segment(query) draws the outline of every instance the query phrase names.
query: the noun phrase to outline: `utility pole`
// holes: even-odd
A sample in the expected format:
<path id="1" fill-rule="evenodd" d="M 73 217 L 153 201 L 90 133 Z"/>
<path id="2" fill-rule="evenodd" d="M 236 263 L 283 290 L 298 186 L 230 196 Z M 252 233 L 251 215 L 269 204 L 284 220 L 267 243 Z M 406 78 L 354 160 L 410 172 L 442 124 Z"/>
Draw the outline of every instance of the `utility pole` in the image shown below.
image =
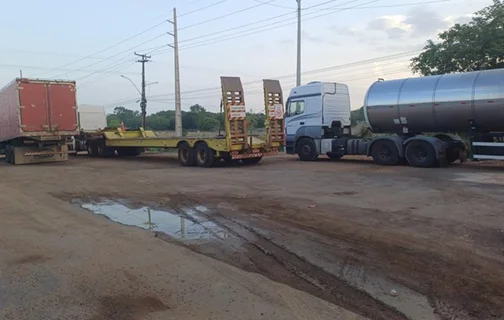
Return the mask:
<path id="1" fill-rule="evenodd" d="M 179 57 L 178 38 L 177 16 L 176 12 L 176 8 L 173 8 L 173 21 L 167 20 L 173 24 L 173 33 L 167 33 L 173 36 L 174 40 L 173 45 L 168 45 L 174 49 L 175 86 L 175 128 L 176 136 L 181 137 L 182 135 L 182 121 L 181 104 L 180 81 Z"/>
<path id="2" fill-rule="evenodd" d="M 142 118 L 142 128 L 144 128 L 145 130 L 146 122 L 146 110 L 147 102 L 145 90 L 146 86 L 145 77 L 145 63 L 148 62 L 151 57 L 145 54 L 139 54 L 135 52 L 134 54 L 140 57 L 140 59 L 136 61 L 142 63 L 142 74 L 141 95 L 141 99 L 140 103 Z"/>
<path id="3" fill-rule="evenodd" d="M 298 5 L 297 10 L 297 20 L 298 18 L 297 25 L 297 63 L 296 82 L 296 86 L 300 86 L 301 84 L 301 0 L 296 0 Z"/>

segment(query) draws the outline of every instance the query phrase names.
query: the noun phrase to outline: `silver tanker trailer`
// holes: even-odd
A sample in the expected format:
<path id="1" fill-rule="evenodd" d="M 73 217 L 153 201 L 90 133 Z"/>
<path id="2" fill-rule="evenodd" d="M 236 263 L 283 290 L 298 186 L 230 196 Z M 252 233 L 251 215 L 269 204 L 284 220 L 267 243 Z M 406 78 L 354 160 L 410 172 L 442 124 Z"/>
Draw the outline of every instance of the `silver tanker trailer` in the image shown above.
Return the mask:
<path id="1" fill-rule="evenodd" d="M 348 87 L 344 84 L 327 82 L 313 82 L 292 89 L 287 101 L 286 114 L 286 152 L 292 154 L 297 154 L 301 160 L 312 161 L 322 154 L 326 155 L 333 159 L 338 159 L 345 155 L 370 155 L 376 163 L 384 165 L 395 165 L 406 162 L 414 167 L 431 167 L 450 163 L 457 160 L 465 161 L 467 152 L 466 146 L 457 133 L 463 133 L 468 136 L 473 159 L 504 159 L 504 69 L 491 70 L 384 81 L 380 80 L 371 85 L 365 97 L 363 109 L 368 128 L 374 133 L 374 137 L 366 139 L 352 137 L 350 123 L 350 103 Z"/>

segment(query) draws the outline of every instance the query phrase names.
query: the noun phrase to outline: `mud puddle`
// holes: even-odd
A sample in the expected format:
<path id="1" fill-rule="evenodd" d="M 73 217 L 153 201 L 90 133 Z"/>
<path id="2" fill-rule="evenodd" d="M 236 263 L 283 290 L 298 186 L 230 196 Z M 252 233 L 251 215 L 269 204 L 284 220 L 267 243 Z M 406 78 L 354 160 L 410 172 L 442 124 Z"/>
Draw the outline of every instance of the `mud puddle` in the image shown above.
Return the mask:
<path id="1" fill-rule="evenodd" d="M 292 250 L 288 244 L 282 242 L 290 240 L 280 238 L 278 243 L 271 238 L 276 238 L 276 232 L 267 228 L 252 228 L 247 221 L 230 219 L 204 206 L 179 207 L 174 210 L 161 210 L 147 206 L 133 207 L 125 201 L 106 200 L 94 202 L 76 202 L 83 208 L 95 214 L 103 215 L 118 223 L 154 231 L 159 238 L 169 240 L 175 239 L 194 251 L 251 272 L 259 273 L 273 280 L 303 291 L 371 319 L 401 320 L 406 319 L 420 320 L 435 319 L 421 297 L 412 298 L 413 293 L 402 287 L 388 283 L 382 278 L 376 278 L 369 273 L 363 278 L 353 272 L 333 272 L 333 268 L 321 264 L 316 259 L 312 261 L 311 256 Z M 397 289 L 397 296 L 389 294 L 392 287 Z"/>
<path id="2" fill-rule="evenodd" d="M 184 208 L 178 211 L 170 211 L 151 208 L 147 206 L 143 206 L 139 208 L 134 208 L 120 202 L 119 201 L 106 201 L 77 203 L 83 208 L 96 214 L 105 216 L 111 220 L 127 226 L 134 226 L 149 230 L 156 232 L 161 232 L 177 240 L 184 241 L 189 241 L 219 239 L 225 239 L 229 236 L 226 231 L 204 217 L 198 214 L 198 212 L 206 212 L 208 209 L 202 206 L 198 206 L 194 208 Z"/>

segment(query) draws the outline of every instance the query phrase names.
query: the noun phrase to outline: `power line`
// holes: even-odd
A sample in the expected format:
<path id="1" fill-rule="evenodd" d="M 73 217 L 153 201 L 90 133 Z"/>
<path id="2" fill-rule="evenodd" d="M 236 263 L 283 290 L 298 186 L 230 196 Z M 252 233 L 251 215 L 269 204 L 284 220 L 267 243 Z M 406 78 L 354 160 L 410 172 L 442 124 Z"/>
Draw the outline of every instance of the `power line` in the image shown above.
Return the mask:
<path id="1" fill-rule="evenodd" d="M 137 62 L 133 60 L 128 60 L 110 67 L 112 70 L 104 75 L 91 80 L 85 82 L 81 85 L 78 86 L 81 87 L 85 87 L 103 80 L 115 74 L 119 71 L 129 67 L 135 64 Z M 162 48 L 166 46 L 162 46 L 148 52 L 146 54 L 150 55 L 155 52 L 161 48 Z"/>
<path id="2" fill-rule="evenodd" d="M 428 1 L 412 3 L 399 4 L 391 5 L 370 6 L 368 7 L 359 7 L 355 9 L 372 9 L 381 8 L 400 7 L 413 6 L 437 3 L 448 2 L 453 1 L 451 0 L 435 0 L 431 1 Z M 327 10 L 334 10 L 330 8 L 321 8 L 317 10 L 321 10 L 319 11 Z"/>
<path id="3" fill-rule="evenodd" d="M 271 20 L 290 15 L 294 12 L 289 12 L 289 13 L 278 15 L 273 17 L 267 18 L 253 22 L 241 25 L 236 27 L 230 28 L 207 34 L 180 41 L 180 43 L 187 42 L 198 39 L 204 38 L 209 36 L 216 35 L 227 32 L 233 30 L 240 29 L 265 22 L 271 23 Z M 340 1 L 338 0 L 330 0 L 319 4 L 311 6 L 308 8 L 313 8 L 322 5 L 327 4 L 333 2 Z M 353 0 L 349 2 L 353 2 L 358 1 L 360 0 Z"/>
<path id="4" fill-rule="evenodd" d="M 231 40 L 242 37 L 260 33 L 271 30 L 295 24 L 298 21 L 290 22 L 277 26 L 271 26 L 285 21 L 294 20 L 295 18 L 290 18 L 271 23 L 269 25 L 255 28 L 248 30 L 253 32 L 246 33 L 244 34 L 240 32 L 236 33 L 232 33 L 228 35 L 224 38 L 215 38 L 200 42 L 183 46 L 179 49 L 182 50 L 189 49 L 216 43 Z M 372 0 L 363 4 L 359 4 L 351 7 L 341 8 L 333 7 L 330 12 L 321 14 L 303 19 L 303 21 L 314 19 L 332 14 L 343 11 L 349 10 L 379 8 L 383 6 L 363 7 L 361 6 L 364 5 L 380 1 L 381 0 Z M 435 1 L 423 2 L 412 4 L 405 4 L 408 5 L 420 5 L 430 3 L 447 2 L 452 0 L 437 0 Z M 345 4 L 352 2 L 358 1 L 360 0 L 353 0 L 346 3 Z M 304 16 L 314 13 L 314 12 L 303 15 Z M 258 30 L 256 29 L 266 28 L 267 29 Z M 399 6 L 406 6 L 404 5 L 396 5 Z M 159 53 L 165 53 L 169 51 L 164 52 Z"/>
<path id="5" fill-rule="evenodd" d="M 89 58 L 97 54 L 99 54 L 109 50 L 110 49 L 124 43 L 149 31 L 159 26 L 167 21 L 168 20 L 164 20 L 160 22 L 136 34 L 123 40 L 116 43 L 107 47 L 106 48 L 95 52 L 84 57 L 58 67 L 58 68 L 62 68 L 79 62 Z M 48 71 L 50 72 L 56 69 L 55 67 L 55 69 Z"/>
<path id="6" fill-rule="evenodd" d="M 375 6 L 365 7 L 359 7 L 359 9 L 383 8 L 394 7 L 401 7 L 419 5 L 430 4 L 435 3 L 448 2 L 453 0 L 432 0 L 434 1 L 429 1 L 413 3 L 400 4 L 390 5 Z M 264 2 L 260 0 L 252 0 L 261 4 L 268 5 L 281 8 L 295 10 L 298 8 L 292 7 L 284 6 L 276 4 L 271 4 L 267 2 Z M 317 11 L 321 10 L 332 10 L 334 9 L 328 8 L 318 8 Z M 302 8 L 303 12 L 305 10 L 310 10 L 310 8 Z"/>
<path id="7" fill-rule="evenodd" d="M 274 1 L 276 0 L 271 0 L 268 2 L 259 4 L 249 7 L 242 9 L 226 14 L 196 23 L 186 26 L 179 28 L 179 31 L 185 29 L 200 25 L 217 20 L 240 13 L 259 7 Z"/>
<path id="8" fill-rule="evenodd" d="M 323 68 L 307 71 L 302 73 L 303 75 L 307 75 L 326 72 L 340 69 L 363 65 L 372 63 L 376 62 L 380 62 L 394 59 L 401 58 L 415 54 L 422 50 L 416 50 L 414 51 L 404 52 L 391 55 L 384 56 L 376 58 L 358 61 L 340 65 L 331 66 Z M 191 90 L 187 90 L 180 93 L 189 94 L 203 92 L 207 91 L 220 90 L 220 87 L 210 87 L 206 88 L 203 88 Z M 271 78 L 272 79 L 281 80 L 287 78 L 291 78 L 295 77 L 295 74 L 290 74 L 288 75 L 284 75 Z M 243 81 L 242 85 L 248 85 L 262 82 L 262 79 L 258 79 L 250 81 L 244 82 Z M 172 93 L 170 94 L 163 94 L 151 96 L 151 98 L 158 98 L 171 96 L 175 95 Z M 125 103 L 129 101 L 121 101 L 121 103 Z"/>
<path id="9" fill-rule="evenodd" d="M 296 10 L 298 8 L 291 7 L 275 4 L 270 3 L 261 1 L 259 0 L 253 0 L 256 2 L 261 4 L 262 5 L 267 5 L 276 7 L 286 9 Z"/>
<path id="10" fill-rule="evenodd" d="M 221 0 L 217 2 L 200 8 L 194 10 L 180 15 L 178 16 L 181 17 L 186 16 L 194 13 L 197 12 L 207 9 L 225 2 L 229 0 Z"/>
<path id="11" fill-rule="evenodd" d="M 18 68 L 25 69 L 31 69 L 48 70 L 52 68 L 50 67 L 33 66 L 27 65 L 16 65 L 4 64 L 0 64 L 0 68 L 15 68 L 20 69 Z M 85 70 L 80 70 L 83 72 L 88 72 L 103 73 L 103 70 L 91 70 L 87 69 Z M 75 72 L 77 69 L 58 68 L 58 70 L 64 70 L 72 72 Z M 133 74 L 138 74 L 136 73 L 130 73 Z"/>
<path id="12" fill-rule="evenodd" d="M 198 39 L 242 28 L 263 22 L 270 22 L 269 24 L 244 31 L 245 32 L 250 31 L 247 33 L 237 32 L 229 34 L 224 38 L 214 38 L 191 44 L 189 44 L 180 48 L 182 50 L 216 43 L 230 40 L 267 31 L 294 24 L 295 22 L 286 23 L 278 26 L 272 27 L 272 23 L 274 25 L 287 21 L 295 20 L 295 17 L 285 19 L 271 23 L 271 19 L 276 19 L 283 16 L 293 14 L 291 13 L 287 13 L 276 16 L 272 18 L 265 19 L 239 26 L 235 28 L 231 28 L 204 35 L 191 38 L 180 41 L 181 42 L 187 42 Z M 384 8 L 392 6 L 408 6 L 428 4 L 433 3 L 448 2 L 453 0 L 438 0 L 396 5 L 374 6 L 364 6 L 368 4 L 380 1 L 381 0 L 375 0 L 349 7 L 345 7 L 341 8 L 342 5 L 348 4 L 360 0 L 352 0 L 345 3 L 329 8 L 321 8 L 316 11 L 322 11 L 328 10 L 332 11 L 303 19 L 303 21 L 309 20 L 329 15 L 335 13 L 348 10 L 371 9 Z M 331 2 L 338 1 L 336 0 L 332 0 L 306 8 L 304 9 L 308 9 Z M 311 12 L 309 13 L 303 14 L 303 16 L 311 15 L 318 12 Z M 172 51 L 168 50 L 166 51 L 159 52 L 160 55 Z"/>
<path id="13" fill-rule="evenodd" d="M 210 44 L 226 41 L 242 37 L 260 33 L 282 27 L 291 25 L 297 23 L 297 17 L 293 17 L 291 18 L 285 19 L 260 27 L 254 28 L 247 31 L 253 31 L 243 34 L 240 32 L 228 34 L 225 38 L 217 38 L 211 39 L 197 43 L 191 44 L 181 47 L 181 50 L 203 46 Z M 374 3 L 381 0 L 371 0 L 363 4 L 359 4 L 352 7 L 344 8 L 327 13 L 322 14 L 315 16 L 303 19 L 303 21 L 309 20 L 332 14 L 343 11 L 353 9 L 359 6 L 367 4 Z M 294 22 L 290 22 L 275 26 L 276 25 L 289 20 L 295 20 Z M 346 3 L 354 2 L 359 0 L 351 0 Z M 312 13 L 309 13 L 302 16 L 310 15 Z M 257 30 L 261 28 L 262 30 Z M 263 29 L 262 28 L 267 28 Z"/>
<path id="14" fill-rule="evenodd" d="M 166 35 L 168 33 L 164 33 L 160 35 L 149 39 L 139 44 L 134 46 L 115 54 L 108 57 L 108 58 L 112 58 L 127 52 L 130 52 L 139 47 L 147 43 L 151 42 L 160 38 Z M 94 62 L 76 70 L 80 70 L 100 63 L 102 61 L 97 61 L 99 62 Z M 58 79 L 59 75 L 55 77 L 56 79 L 57 77 Z"/>

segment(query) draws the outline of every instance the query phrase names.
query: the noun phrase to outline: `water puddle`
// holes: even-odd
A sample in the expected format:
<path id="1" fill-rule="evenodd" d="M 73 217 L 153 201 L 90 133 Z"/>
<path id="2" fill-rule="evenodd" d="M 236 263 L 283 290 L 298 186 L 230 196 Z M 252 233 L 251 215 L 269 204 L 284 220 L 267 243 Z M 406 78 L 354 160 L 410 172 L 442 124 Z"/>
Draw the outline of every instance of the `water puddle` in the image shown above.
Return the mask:
<path id="1" fill-rule="evenodd" d="M 139 227 L 145 229 L 164 233 L 178 240 L 186 241 L 212 239 L 225 239 L 229 236 L 226 231 L 200 214 L 208 211 L 208 208 L 201 206 L 193 208 L 184 208 L 182 212 L 158 210 L 145 206 L 138 208 L 132 208 L 116 201 L 102 201 L 98 202 L 79 203 L 81 207 L 96 214 L 106 216 L 111 220 L 126 225 Z"/>

